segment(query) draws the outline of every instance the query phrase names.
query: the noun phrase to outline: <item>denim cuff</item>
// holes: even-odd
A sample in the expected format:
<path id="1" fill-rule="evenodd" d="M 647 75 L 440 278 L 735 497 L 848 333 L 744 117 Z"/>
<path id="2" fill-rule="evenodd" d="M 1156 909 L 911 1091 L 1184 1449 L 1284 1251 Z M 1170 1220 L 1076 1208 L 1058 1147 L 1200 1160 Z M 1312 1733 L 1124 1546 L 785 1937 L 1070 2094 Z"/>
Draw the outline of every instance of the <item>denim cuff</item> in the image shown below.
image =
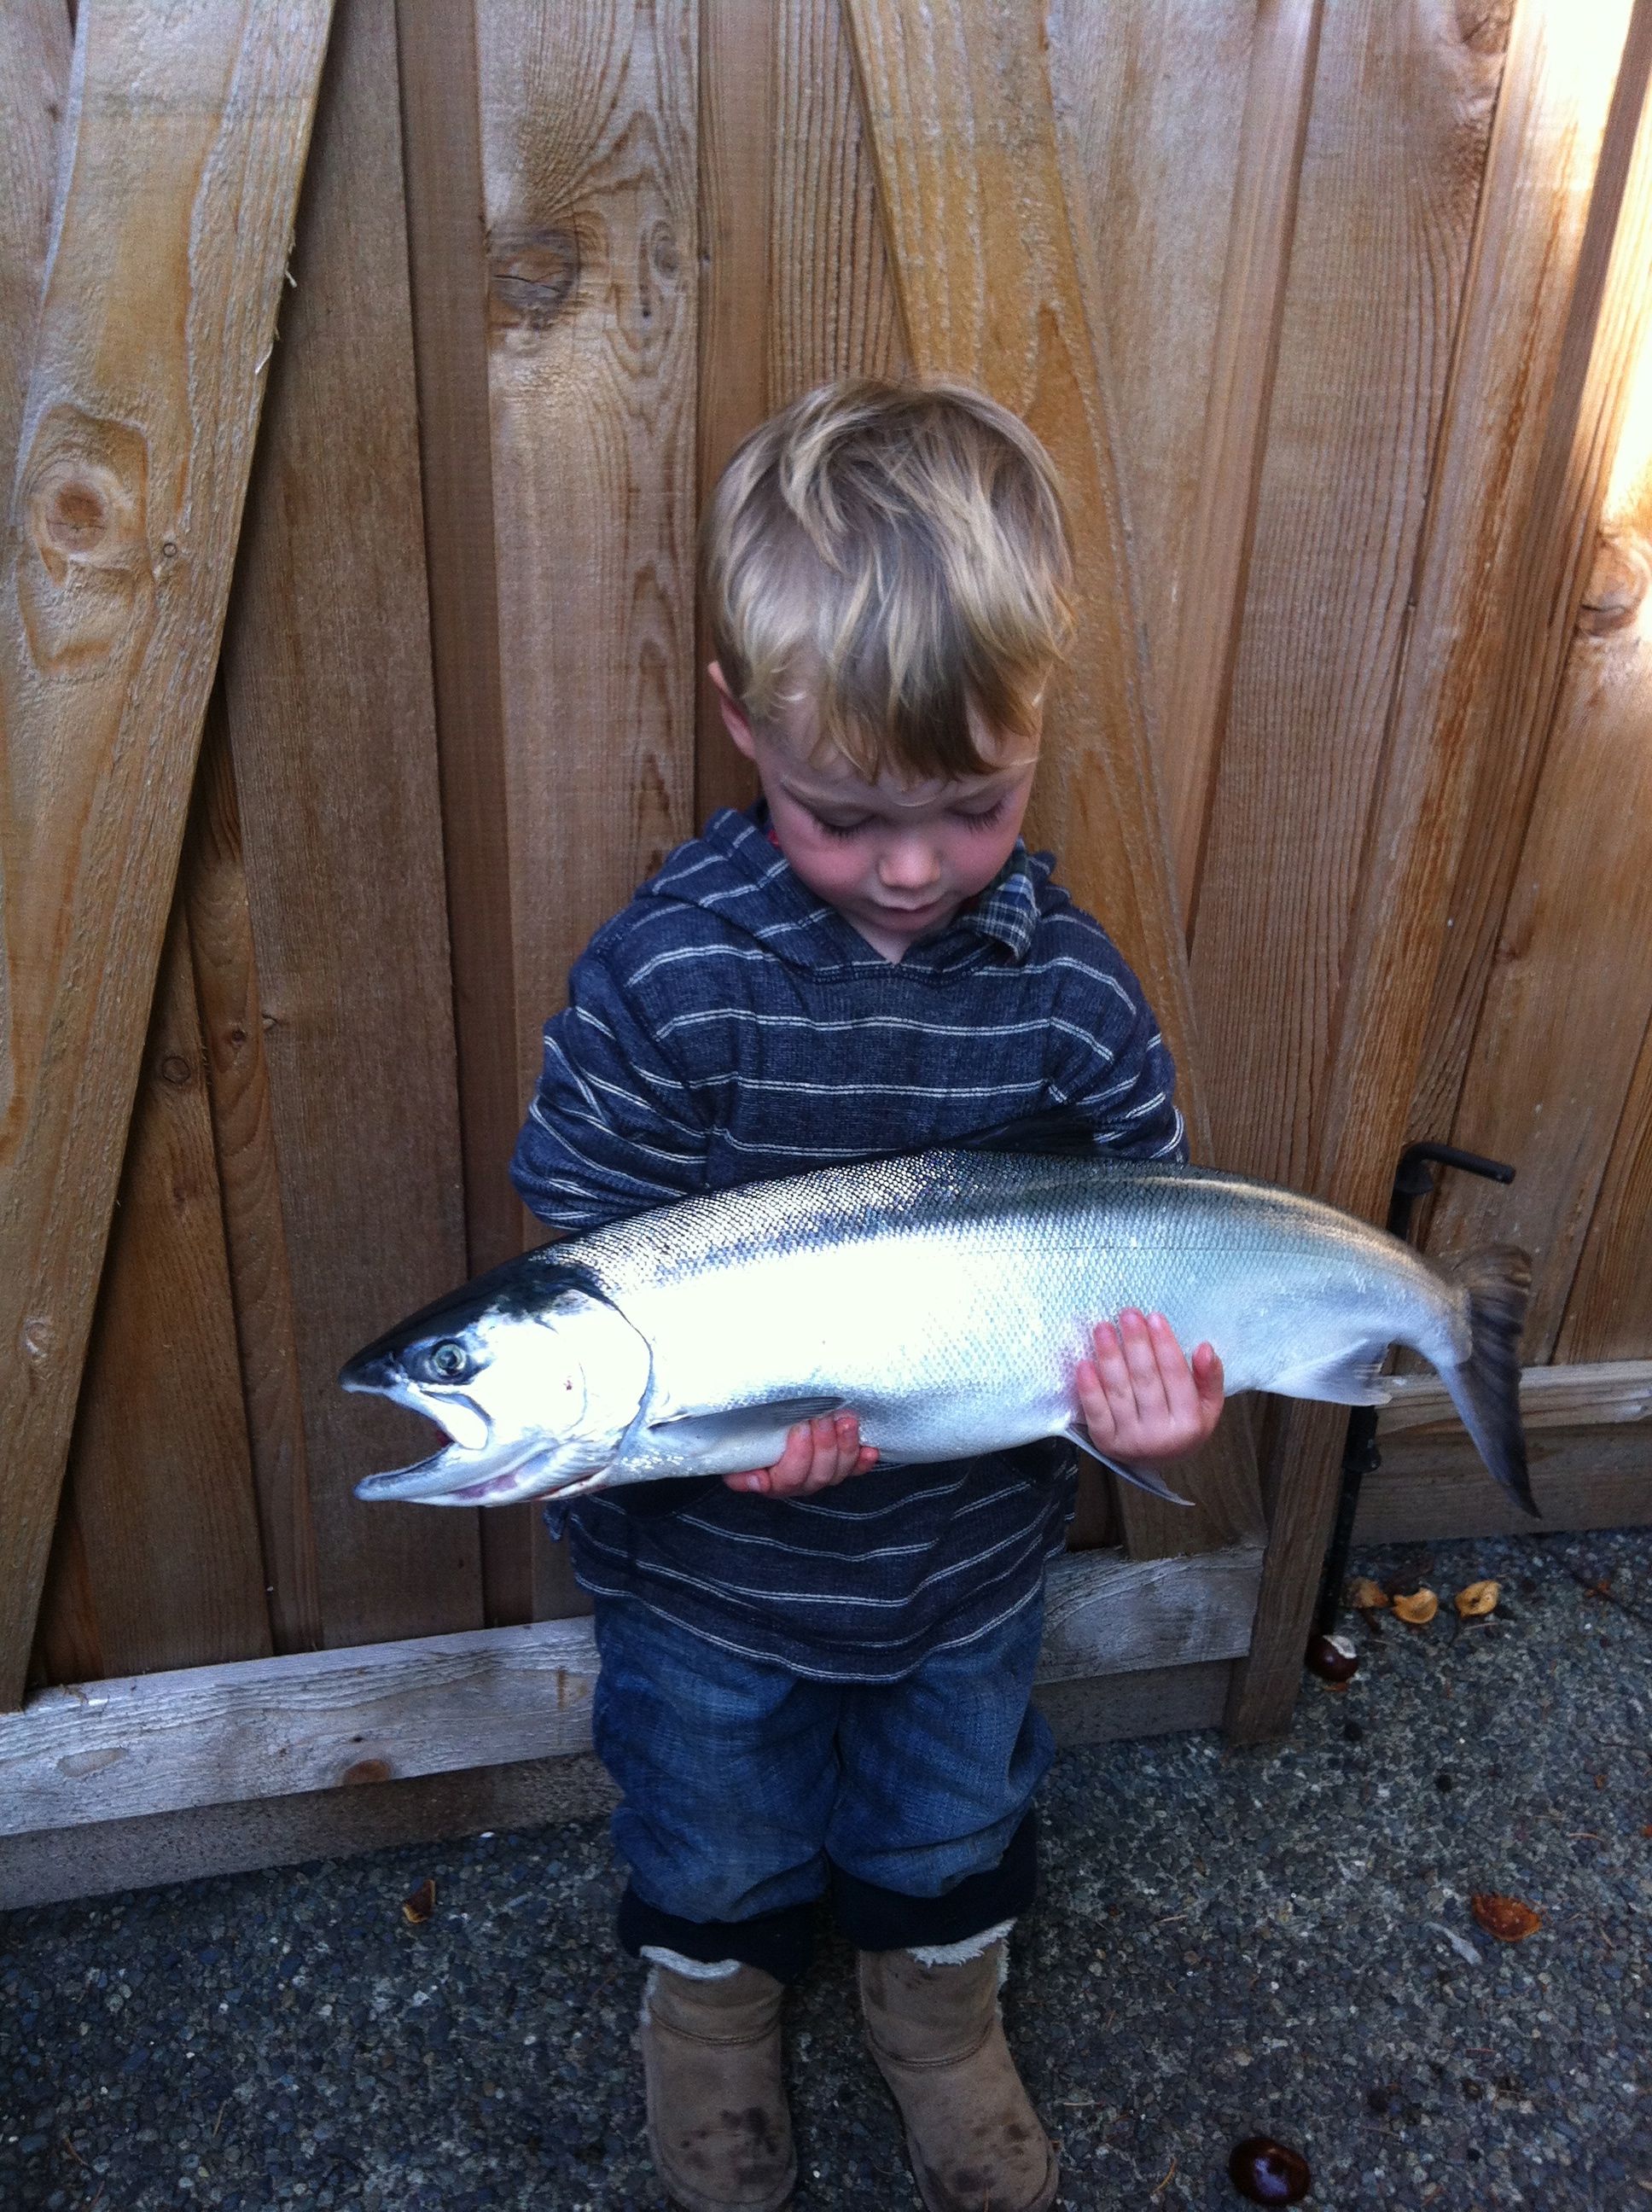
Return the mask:
<path id="1" fill-rule="evenodd" d="M 788 1985 L 802 1978 L 813 1955 L 813 1901 L 779 1908 L 738 1921 L 691 1921 L 650 1905 L 629 1884 L 617 1907 L 617 1936 L 624 1950 L 639 1957 L 645 1944 L 671 1949 L 689 1959 L 710 1963 L 732 1958 L 761 1969 Z"/>
<path id="2" fill-rule="evenodd" d="M 833 1910 L 839 1929 L 859 1948 L 874 1952 L 957 1943 L 1022 1913 L 1033 1902 L 1036 1887 L 1037 1828 L 1036 1810 L 1029 1808 L 1014 1832 L 997 1867 L 967 1876 L 938 1897 L 908 1896 L 855 1877 L 834 1865 L 831 1870 Z"/>

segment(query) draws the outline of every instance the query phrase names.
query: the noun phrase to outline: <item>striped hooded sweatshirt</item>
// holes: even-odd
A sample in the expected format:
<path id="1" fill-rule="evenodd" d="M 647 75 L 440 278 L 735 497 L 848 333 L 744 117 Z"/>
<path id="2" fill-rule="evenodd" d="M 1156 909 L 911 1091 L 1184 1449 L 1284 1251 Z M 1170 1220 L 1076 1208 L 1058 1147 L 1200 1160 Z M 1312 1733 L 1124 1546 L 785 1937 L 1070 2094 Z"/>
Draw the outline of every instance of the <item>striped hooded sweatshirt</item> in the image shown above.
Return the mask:
<path id="1" fill-rule="evenodd" d="M 1185 1158 L 1171 1061 L 1135 978 L 1101 927 L 1052 880 L 1053 856 L 1017 847 L 998 878 L 942 932 L 891 963 L 802 884 L 772 841 L 761 803 L 747 812 L 720 810 L 592 939 L 571 973 L 568 1006 L 546 1025 L 544 1066 L 511 1167 L 528 1206 L 558 1230 L 577 1234 L 677 1198 L 881 1153 L 910 1152 L 1054 1109 L 1090 1123 L 1099 1146 L 1131 1158 Z M 732 1492 L 720 1480 L 625 1486 L 547 1513 L 554 1533 L 569 1526 L 576 1579 L 598 1599 L 629 1597 L 714 1642 L 820 1680 L 898 1680 L 932 1650 L 981 1637 L 1033 1601 L 1072 1511 L 1076 1455 L 1066 1441 L 944 1463 L 866 1473 L 804 1500 Z"/>

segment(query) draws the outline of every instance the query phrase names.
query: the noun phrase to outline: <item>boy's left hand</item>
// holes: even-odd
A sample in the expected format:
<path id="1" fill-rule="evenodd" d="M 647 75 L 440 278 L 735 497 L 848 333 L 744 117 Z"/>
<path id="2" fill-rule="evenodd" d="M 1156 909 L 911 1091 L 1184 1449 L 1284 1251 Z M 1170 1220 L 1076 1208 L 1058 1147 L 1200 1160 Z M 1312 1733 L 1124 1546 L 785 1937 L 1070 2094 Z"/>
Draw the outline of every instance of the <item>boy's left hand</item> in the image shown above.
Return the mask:
<path id="1" fill-rule="evenodd" d="M 1094 1330 L 1095 1358 L 1080 1360 L 1075 1379 L 1084 1419 L 1097 1449 L 1111 1457 L 1151 1462 L 1178 1457 L 1193 1450 L 1212 1434 L 1222 1410 L 1225 1395 L 1221 1362 L 1208 1341 L 1197 1346 L 1190 1366 L 1166 1317 L 1127 1308 L 1114 1324 L 1102 1322 Z"/>

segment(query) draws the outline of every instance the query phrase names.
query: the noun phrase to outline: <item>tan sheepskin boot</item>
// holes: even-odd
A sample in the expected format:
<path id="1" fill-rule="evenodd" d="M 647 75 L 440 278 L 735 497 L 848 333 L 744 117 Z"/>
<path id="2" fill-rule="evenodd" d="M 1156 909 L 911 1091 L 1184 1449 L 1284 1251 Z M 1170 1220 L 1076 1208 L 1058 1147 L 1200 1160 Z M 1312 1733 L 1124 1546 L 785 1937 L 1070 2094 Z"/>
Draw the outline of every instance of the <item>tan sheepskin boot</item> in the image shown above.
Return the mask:
<path id="1" fill-rule="evenodd" d="M 908 1950 L 859 1954 L 859 1987 L 872 2054 L 901 2110 L 913 2172 L 927 2212 L 1046 2212 L 1056 2197 L 1060 2174 L 1055 2154 L 1019 2079 L 1004 2036 L 998 1998 L 1006 1946 L 999 1938 L 975 1955 L 954 1963 L 926 1965 Z"/>
<path id="2" fill-rule="evenodd" d="M 731 1972 L 691 1975 L 655 1964 L 645 1989 L 641 2034 L 645 2074 L 649 2148 L 661 2179 L 681 2212 L 780 2212 L 791 2196 L 797 2172 L 787 2104 L 781 2082 L 780 2016 L 784 1991 L 782 1983 L 758 1968 L 742 1965 Z"/>

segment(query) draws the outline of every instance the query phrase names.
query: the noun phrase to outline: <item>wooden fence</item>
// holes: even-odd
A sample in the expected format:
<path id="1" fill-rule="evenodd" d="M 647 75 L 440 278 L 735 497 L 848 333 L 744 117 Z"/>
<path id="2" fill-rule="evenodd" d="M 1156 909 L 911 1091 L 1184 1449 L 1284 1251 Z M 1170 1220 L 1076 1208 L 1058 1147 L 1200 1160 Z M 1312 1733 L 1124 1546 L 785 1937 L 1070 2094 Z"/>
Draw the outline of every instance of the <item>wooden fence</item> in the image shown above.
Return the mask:
<path id="1" fill-rule="evenodd" d="M 413 1419 L 337 1392 L 340 1360 L 400 1314 L 525 1241 L 504 1166 L 573 955 L 672 844 L 749 787 L 710 708 L 692 556 L 699 501 L 740 435 L 797 392 L 852 371 L 963 374 L 1020 410 L 1055 453 L 1072 494 L 1084 586 L 1079 647 L 1052 714 L 1032 829 L 1135 961 L 1175 1043 L 1200 1154 L 1381 1217 L 1402 1144 L 1428 1135 L 1512 1160 L 1513 1189 L 1449 1182 L 1426 1228 L 1436 1253 L 1512 1237 L 1537 1256 L 1527 1393 L 1537 1488 L 1557 1526 L 1652 1519 L 1652 679 L 1642 653 L 1652 514 L 1652 0 L 729 0 L 251 1 L 19 0 L 0 21 L 0 455 L 15 462 L 0 593 L 0 1883 L 15 1898 L 477 1824 L 556 1801 L 550 1762 L 583 1742 L 593 1662 L 580 1595 L 530 1508 L 467 1515 L 359 1505 L 354 1479 L 417 1446 Z M 1248 1739 L 1286 1724 L 1333 1502 L 1341 1416 L 1296 1405 L 1225 1424 L 1189 1517 L 1095 1486 L 1059 1579 L 1043 1694 L 1072 1735 L 1215 1722 Z M 1489 1532 L 1509 1518 L 1425 1384 L 1394 1410 L 1361 1525 L 1372 1536 Z"/>

